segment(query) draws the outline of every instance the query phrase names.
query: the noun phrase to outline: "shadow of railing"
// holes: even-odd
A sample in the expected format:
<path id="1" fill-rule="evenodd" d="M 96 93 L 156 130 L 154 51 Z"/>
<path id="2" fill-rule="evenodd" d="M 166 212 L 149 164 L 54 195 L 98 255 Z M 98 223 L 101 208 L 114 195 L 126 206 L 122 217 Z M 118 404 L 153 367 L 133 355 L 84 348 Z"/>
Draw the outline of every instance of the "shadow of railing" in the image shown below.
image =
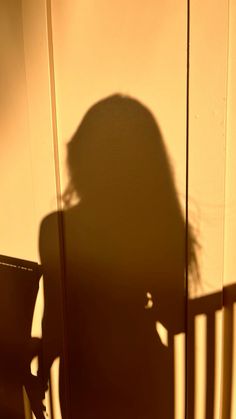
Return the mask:
<path id="1" fill-rule="evenodd" d="M 205 354 L 205 387 L 206 391 L 204 412 L 202 419 L 213 419 L 217 417 L 224 419 L 230 419 L 232 402 L 233 360 L 234 320 L 234 306 L 236 302 L 236 284 L 224 287 L 222 291 L 195 299 L 189 300 L 188 305 L 187 350 L 187 357 L 186 361 L 187 373 L 187 389 L 186 393 L 187 401 L 187 419 L 196 419 L 196 396 L 198 389 L 196 389 L 196 375 L 198 366 L 196 362 L 197 352 L 198 351 L 196 339 L 200 332 L 202 336 Z M 196 330 L 196 319 L 200 316 L 204 316 L 205 320 L 205 325 L 202 330 Z M 217 341 L 216 334 L 217 327 L 221 327 L 221 342 Z M 221 399 L 217 405 L 221 412 L 216 412 L 216 397 Z M 217 350 L 221 352 L 221 360 L 217 359 L 216 354 Z M 217 319 L 217 313 L 222 312 L 222 317 Z M 216 381 L 219 383 L 221 388 L 216 389 Z M 221 365 L 216 365 L 217 360 Z M 221 393 L 216 395 L 217 391 Z"/>
<path id="2" fill-rule="evenodd" d="M 186 337 L 187 335 L 187 348 L 186 365 L 185 363 L 187 383 L 185 390 L 186 406 L 186 419 L 230 419 L 232 416 L 232 407 L 233 391 L 232 387 L 234 371 L 232 367 L 233 363 L 234 328 L 234 324 L 236 313 L 236 284 L 224 287 L 222 291 L 193 299 L 188 300 L 188 322 Z M 205 380 L 204 387 L 206 391 L 205 400 L 205 405 L 198 409 L 196 403 L 198 388 L 196 388 L 196 379 L 197 369 L 204 366 L 196 364 L 197 344 L 196 339 L 201 335 L 201 342 L 204 347 L 205 358 L 204 363 L 205 370 L 203 379 Z M 173 355 L 173 369 L 175 364 L 179 362 L 178 359 L 174 359 L 176 339 L 169 339 L 169 349 Z M 197 330 L 197 324 L 196 320 L 200 317 L 204 318 L 204 330 Z M 52 392 L 54 396 L 59 394 L 59 390 L 50 385 L 49 388 L 51 392 L 49 399 L 52 404 Z M 53 415 L 52 405 L 50 409 L 51 415 L 51 419 L 61 419 L 61 416 Z M 174 409 L 176 413 L 174 419 L 183 419 L 183 417 L 178 417 L 178 411 Z M 178 385 L 177 379 L 174 386 Z M 220 341 L 216 340 L 220 337 Z"/>

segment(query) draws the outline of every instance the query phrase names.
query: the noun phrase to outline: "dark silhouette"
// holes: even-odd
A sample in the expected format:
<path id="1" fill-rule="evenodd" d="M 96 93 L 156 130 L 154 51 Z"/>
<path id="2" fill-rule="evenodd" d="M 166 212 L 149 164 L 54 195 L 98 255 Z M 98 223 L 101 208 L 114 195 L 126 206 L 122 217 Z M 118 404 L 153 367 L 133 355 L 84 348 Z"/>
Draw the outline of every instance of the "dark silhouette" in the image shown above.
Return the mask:
<path id="1" fill-rule="evenodd" d="M 188 237 L 188 269 L 193 270 L 196 263 L 195 250 L 196 243 L 190 228 L 187 236 L 185 222 L 181 210 L 167 153 L 158 127 L 150 111 L 136 100 L 118 95 L 114 95 L 95 104 L 87 113 L 68 146 L 68 163 L 70 182 L 64 194 L 65 210 L 48 215 L 42 222 L 40 230 L 40 251 L 44 274 L 45 306 L 43 322 L 44 362 L 40 372 L 46 385 L 53 360 L 60 355 L 60 399 L 63 418 L 102 419 L 174 419 L 173 362 L 173 334 L 185 331 L 185 299 L 186 237 Z M 158 319 L 168 331 L 169 346 L 164 346 L 156 332 L 155 323 Z M 79 197 L 79 204 L 71 205 L 73 196 Z"/>
<path id="2" fill-rule="evenodd" d="M 134 99 L 115 95 L 99 102 L 89 110 L 68 146 L 68 163 L 70 182 L 64 194 L 65 210 L 51 214 L 42 221 L 40 232 L 40 250 L 44 273 L 45 306 L 43 322 L 43 340 L 31 338 L 32 318 L 42 269 L 38 264 L 0 255 L 0 418 L 21 419 L 25 418 L 22 389 L 24 385 L 36 419 L 44 419 L 42 402 L 49 378 L 50 367 L 56 357 L 60 356 L 60 399 L 63 419 L 143 419 L 174 419 L 174 401 L 173 335 L 185 331 L 187 340 L 186 413 L 189 418 L 194 418 L 195 402 L 195 359 L 197 348 L 195 340 L 195 318 L 202 313 L 207 318 L 206 337 L 206 394 L 205 417 L 212 419 L 215 413 L 215 366 L 217 343 L 215 333 L 216 312 L 224 306 L 222 380 L 222 417 L 228 419 L 232 409 L 234 309 L 236 298 L 236 284 L 228 286 L 220 292 L 186 301 L 185 270 L 197 274 L 196 240 L 189 225 L 187 230 L 180 206 L 169 161 L 159 129 L 150 111 Z M 168 329 L 168 346 L 163 344 L 154 327 L 157 320 Z M 38 378 L 30 373 L 30 362 L 35 355 L 40 358 Z M 81 201 L 73 205 L 75 196 Z"/>

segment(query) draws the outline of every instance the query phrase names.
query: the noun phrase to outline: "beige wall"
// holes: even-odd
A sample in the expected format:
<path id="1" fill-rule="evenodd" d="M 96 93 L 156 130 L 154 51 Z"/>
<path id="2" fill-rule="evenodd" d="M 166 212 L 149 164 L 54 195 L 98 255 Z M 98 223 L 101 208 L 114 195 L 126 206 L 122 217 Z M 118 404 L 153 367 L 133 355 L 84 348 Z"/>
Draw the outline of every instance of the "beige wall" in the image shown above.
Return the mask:
<path id="1" fill-rule="evenodd" d="M 37 4 L 29 0 L 2 1 L 0 20 L 0 34 L 2 49 L 0 68 L 0 109 L 1 147 L 0 160 L 1 170 L 0 187 L 2 194 L 0 229 L 0 253 L 32 260 L 38 260 L 38 230 L 41 219 L 60 205 L 58 194 L 66 187 L 67 175 L 65 160 L 66 145 L 89 107 L 99 100 L 113 93 L 127 94 L 141 101 L 152 111 L 160 127 L 173 167 L 180 200 L 185 213 L 186 160 L 187 9 L 185 1 L 171 0 L 163 2 L 155 0 L 113 2 L 106 0 L 86 1 L 48 1 L 38 0 Z M 228 15 L 228 3 L 224 0 L 200 2 L 190 0 L 190 69 L 189 92 L 189 219 L 198 234 L 199 249 L 198 253 L 201 285 L 192 296 L 209 294 L 222 289 L 223 285 L 235 283 L 234 251 L 236 222 L 234 189 L 235 179 L 235 55 L 235 4 L 230 0 L 230 15 Z M 197 388 L 201 387 L 195 419 L 202 419 L 201 405 L 204 401 L 204 371 L 199 367 Z M 219 348 L 217 360 L 215 418 L 219 418 L 221 352 Z M 40 335 L 40 321 L 43 307 L 42 295 L 38 300 L 33 335 Z M 180 402 L 177 409 L 176 419 L 180 418 L 184 403 L 183 368 L 179 373 Z M 199 363 L 204 364 L 204 339 L 199 336 Z M 217 333 L 220 339 L 222 324 L 219 316 Z M 236 409 L 233 405 L 231 419 L 235 419 Z"/>
<path id="2" fill-rule="evenodd" d="M 235 148 L 236 144 L 235 140 L 236 130 L 235 111 L 236 113 L 236 80 L 235 76 L 236 72 L 236 13 L 235 2 L 230 1 L 229 30 L 228 70 L 227 108 L 227 132 L 226 155 L 226 160 L 225 205 L 225 237 L 224 260 L 224 280 L 225 284 L 230 284 L 235 283 L 235 263 L 234 250 L 236 246 L 236 237 L 235 233 L 236 229 L 236 201 L 235 192 L 236 170 L 235 158 L 236 152 Z"/>
<path id="3" fill-rule="evenodd" d="M 236 103 L 236 5 L 234 1 L 230 0 L 229 5 L 229 39 L 228 62 L 227 111 L 227 139 L 226 148 L 225 203 L 225 214 L 224 269 L 224 285 L 235 284 L 236 266 L 235 268 L 236 224 L 236 201 L 235 197 L 236 167 L 236 143 L 235 139 L 236 133 L 236 123 L 235 119 Z M 231 391 L 229 396 L 232 400 L 231 405 L 231 419 L 236 418 L 236 405 L 234 396 L 236 389 L 236 362 L 235 358 L 236 348 L 236 338 L 233 334 L 232 343 L 232 364 L 230 367 L 232 370 L 232 384 Z M 236 304 L 234 303 L 232 308 L 232 316 L 233 326 L 235 330 L 236 314 Z M 225 352 L 227 358 L 227 349 Z"/>
<path id="4" fill-rule="evenodd" d="M 228 3 L 223 0 L 215 2 L 210 0 L 200 4 L 196 1 L 191 1 L 190 36 L 190 84 L 189 121 L 190 128 L 189 147 L 189 186 L 190 212 L 192 205 L 195 210 L 199 232 L 199 243 L 200 247 L 199 256 L 203 293 L 211 293 L 222 288 L 223 279 L 224 249 L 224 214 L 225 192 L 225 169 L 227 90 L 227 69 L 228 63 L 227 59 L 228 47 Z"/>
<path id="5" fill-rule="evenodd" d="M 46 9 L 44 1 L 37 1 L 37 9 L 32 2 L 15 0 L 10 2 L 2 2 L 1 25 L 1 43 L 2 47 L 1 70 L 1 111 L 0 115 L 1 131 L 1 188 L 3 196 L 3 204 L 1 208 L 1 253 L 25 259 L 38 260 L 38 230 L 41 219 L 48 212 L 56 208 L 56 200 L 53 140 L 52 136 L 50 87 L 46 22 Z"/>
<path id="6" fill-rule="evenodd" d="M 64 165 L 65 145 L 78 126 L 83 116 L 90 106 L 99 100 L 114 93 L 128 94 L 144 103 L 153 113 L 159 124 L 172 159 L 181 195 L 185 190 L 185 129 L 186 107 L 186 7 L 184 3 L 173 0 L 162 3 L 151 0 L 143 4 L 132 1 L 111 2 L 103 1 L 87 2 L 52 2 L 52 17 L 56 94 L 57 117 L 61 159 L 61 165 Z M 64 180 L 64 171 L 61 176 Z"/>
<path id="7" fill-rule="evenodd" d="M 34 242 L 35 236 L 34 214 L 32 196 L 32 182 L 31 169 L 30 146 L 28 123 L 28 109 L 25 70 L 24 51 L 21 3 L 16 1 L 8 2 L 1 2 L 2 8 L 0 29 L 1 33 L 2 56 L 1 61 L 1 111 L 0 115 L 1 131 L 1 188 L 2 194 L 1 217 L 1 253 L 23 257 L 35 258 L 35 251 L 36 247 Z"/>

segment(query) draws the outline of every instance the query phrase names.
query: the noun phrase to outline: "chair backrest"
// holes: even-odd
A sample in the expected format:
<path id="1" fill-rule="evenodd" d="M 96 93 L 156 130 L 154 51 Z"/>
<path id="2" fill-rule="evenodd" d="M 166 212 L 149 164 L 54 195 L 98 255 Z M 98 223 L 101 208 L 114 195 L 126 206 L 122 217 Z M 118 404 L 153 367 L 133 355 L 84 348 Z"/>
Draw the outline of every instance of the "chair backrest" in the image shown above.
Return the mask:
<path id="1" fill-rule="evenodd" d="M 6 361 L 11 358 L 14 364 L 14 359 L 20 361 L 21 356 L 26 350 L 31 337 L 31 331 L 32 321 L 35 303 L 39 286 L 39 280 L 42 273 L 42 269 L 40 265 L 36 263 L 0 255 L 0 362 L 3 366 Z"/>

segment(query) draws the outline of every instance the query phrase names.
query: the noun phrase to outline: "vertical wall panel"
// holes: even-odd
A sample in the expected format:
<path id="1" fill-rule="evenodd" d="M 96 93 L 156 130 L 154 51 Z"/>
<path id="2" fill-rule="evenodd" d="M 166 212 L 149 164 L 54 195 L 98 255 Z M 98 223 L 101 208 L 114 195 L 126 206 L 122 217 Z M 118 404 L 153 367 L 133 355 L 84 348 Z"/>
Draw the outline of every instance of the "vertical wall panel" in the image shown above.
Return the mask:
<path id="1" fill-rule="evenodd" d="M 173 0 L 164 2 L 149 0 L 145 3 L 133 1 L 109 2 L 105 0 L 92 2 L 81 0 L 69 2 L 63 1 L 51 3 L 53 43 L 53 52 L 55 75 L 56 112 L 59 143 L 61 185 L 64 190 L 68 180 L 68 172 L 66 166 L 66 146 L 79 125 L 86 111 L 99 100 L 115 93 L 128 95 L 138 100 L 150 109 L 157 121 L 167 148 L 175 177 L 179 199 L 185 216 L 186 162 L 186 106 L 187 36 L 187 16 L 186 3 Z M 184 412 L 184 397 L 183 376 L 174 381 L 180 384 L 178 388 L 178 412 Z M 182 303 L 178 309 L 183 331 L 185 307 Z M 65 252 L 69 251 L 66 244 L 71 240 L 66 238 L 65 245 Z M 184 279 L 183 277 L 182 300 L 184 299 Z M 99 257 L 99 248 L 93 257 Z M 67 234 L 67 225 L 65 221 L 65 237 Z"/>
<path id="2" fill-rule="evenodd" d="M 226 169 L 225 186 L 226 190 L 225 203 L 225 238 L 224 261 L 224 283 L 225 287 L 236 283 L 235 255 L 236 241 L 236 201 L 235 197 L 236 167 L 236 143 L 235 139 L 236 131 L 235 113 L 236 109 L 236 7 L 235 2 L 229 0 L 229 43 L 228 66 L 228 79 L 227 102 L 227 132 L 226 155 Z M 228 287 L 229 299 L 225 296 L 226 310 L 231 311 L 231 322 L 232 330 L 229 331 L 228 340 L 232 335 L 231 340 L 232 347 L 225 351 L 225 360 L 231 349 L 231 358 L 229 363 L 230 375 L 229 379 L 232 387 L 228 389 L 229 399 L 228 405 L 229 413 L 229 418 L 234 419 L 236 416 L 236 405 L 235 401 L 236 383 L 236 362 L 235 358 L 236 350 L 236 341 L 235 328 L 236 316 L 235 318 L 236 297 L 235 286 Z M 226 408 L 223 412 L 226 418 L 227 411 Z M 226 320 L 229 316 L 229 313 L 226 313 Z"/>
<path id="3" fill-rule="evenodd" d="M 0 82 L 1 84 L 0 92 L 1 97 L 0 108 L 1 140 L 1 188 L 2 194 L 1 217 L 1 253 L 21 258 L 35 259 L 37 246 L 34 221 L 34 205 L 32 197 L 32 192 L 33 188 L 31 174 L 31 156 L 28 123 L 27 91 L 26 84 L 24 54 L 24 46 L 21 1 L 3 2 L 1 4 L 1 21 L 0 25 L 2 50 Z"/>
<path id="4" fill-rule="evenodd" d="M 22 0 L 22 14 L 24 33 L 24 42 L 25 60 L 28 106 L 28 114 L 30 141 L 31 159 L 31 180 L 33 185 L 34 213 L 34 221 L 35 229 L 34 246 L 36 246 L 38 258 L 41 223 L 44 217 L 58 207 L 58 197 L 57 182 L 58 174 L 56 169 L 55 154 L 55 145 L 53 121 L 54 113 L 52 95 L 51 65 L 49 52 L 51 47 L 51 40 L 49 36 L 48 29 L 47 1 L 40 1 L 35 4 L 27 0 Z M 46 360 L 50 345 L 48 336 L 42 336 L 42 319 L 44 311 L 48 309 L 44 305 L 44 289 L 49 285 L 44 282 L 48 280 L 46 276 L 39 291 L 35 309 L 32 327 L 32 336 L 42 337 L 43 341 L 43 352 Z M 53 418 L 53 413 L 57 414 L 58 410 L 55 406 L 54 398 L 58 399 L 58 380 L 59 370 L 58 361 L 55 361 L 51 370 L 51 380 L 53 385 L 49 385 L 49 390 L 46 394 L 45 403 L 47 415 Z M 59 245 L 59 230 L 54 233 L 54 248 L 56 249 Z M 39 370 L 41 374 L 48 374 L 49 381 L 50 373 L 42 370 L 43 360 L 39 359 L 40 366 Z M 37 358 L 35 368 L 35 373 L 37 373 L 38 369 Z M 60 276 L 58 276 L 58 289 L 60 289 Z M 63 309 L 60 305 L 60 313 Z M 60 266 L 60 259 L 57 264 Z"/>
<path id="5" fill-rule="evenodd" d="M 41 220 L 47 213 L 56 209 L 57 205 L 57 199 L 56 182 L 53 140 L 52 113 L 51 85 L 47 23 L 47 10 L 45 1 L 37 2 L 37 7 L 28 0 L 22 0 L 22 14 L 24 34 L 24 42 L 25 60 L 28 107 L 28 113 L 31 154 L 31 175 L 33 187 L 35 222 L 38 228 Z"/>
<path id="6" fill-rule="evenodd" d="M 1 41 L 3 52 L 1 63 L 1 165 L 2 172 L 1 183 L 3 202 L 1 210 L 1 253 L 27 259 L 38 260 L 38 232 L 40 221 L 45 214 L 56 207 L 56 198 L 53 148 L 51 122 L 51 107 L 46 24 L 46 13 L 44 1 L 38 3 L 36 8 L 28 1 L 2 2 L 1 25 Z"/>
<path id="7" fill-rule="evenodd" d="M 192 206 L 196 206 L 195 212 L 199 225 L 199 256 L 203 293 L 209 293 L 222 288 L 224 225 L 225 169 L 226 123 L 227 63 L 228 33 L 228 7 L 227 2 L 220 0 L 216 2 L 209 1 L 201 5 L 193 0 L 190 6 L 190 100 L 189 107 L 190 111 L 189 120 L 190 127 L 189 152 L 189 199 L 190 211 Z"/>
<path id="8" fill-rule="evenodd" d="M 42 217 L 56 206 L 56 193 L 54 179 L 54 156 L 52 152 L 52 145 L 48 55 L 45 4 L 42 0 L 36 4 L 26 1 L 15 0 L 8 2 L 1 2 L 0 32 L 1 44 L 1 72 L 0 77 L 1 93 L 0 116 L 1 138 L 1 192 L 2 196 L 1 207 L 0 234 L 1 238 L 0 253 L 10 256 L 35 261 L 39 261 L 38 253 L 39 229 Z M 32 284 L 22 281 L 22 292 L 9 309 L 9 318 L 2 319 L 1 327 L 8 329 L 9 336 L 15 332 L 15 342 L 6 349 L 13 356 L 8 365 L 9 375 L 1 385 L 1 398 L 0 405 L 2 417 L 23 417 L 20 401 L 24 393 L 25 411 L 26 417 L 31 417 L 25 391 L 22 386 L 26 384 L 23 378 L 16 374 L 13 379 L 10 372 L 15 359 L 19 358 L 19 363 L 23 363 L 34 345 L 33 362 L 31 366 L 33 373 L 37 374 L 38 349 L 40 345 L 42 315 L 43 311 L 43 285 L 41 279 L 31 331 L 27 329 L 29 335 L 24 337 L 27 341 L 22 342 L 23 335 L 19 338 L 19 331 L 26 329 L 27 321 L 31 321 L 28 309 L 32 303 L 30 294 L 27 287 L 34 287 L 34 278 L 29 277 Z M 7 291 L 15 295 L 14 278 L 6 285 L 6 279 L 1 270 L 1 282 Z M 19 311 L 19 317 L 25 316 L 25 324 L 12 324 L 9 319 L 14 318 Z M 8 334 L 3 337 L 1 328 L 1 356 L 4 360 L 4 343 L 8 342 Z M 4 411 L 4 406 L 9 402 L 8 411 Z M 5 303 L 3 294 L 2 296 L 1 307 Z M 20 346 L 25 345 L 23 354 Z M 31 365 L 27 365 L 27 375 Z M 10 410 L 15 409 L 14 414 Z"/>
<path id="9" fill-rule="evenodd" d="M 43 235 L 45 220 L 54 211 L 60 209 L 60 175 L 58 171 L 57 156 L 57 138 L 55 117 L 54 82 L 54 66 L 52 54 L 53 48 L 51 34 L 51 28 L 50 1 L 37 2 L 37 6 L 29 0 L 23 0 L 23 15 L 25 50 L 26 74 L 28 97 L 29 124 L 31 145 L 32 171 L 31 175 L 34 189 L 35 215 L 37 230 L 36 242 L 44 272 L 42 291 L 38 295 L 32 327 L 32 336 L 37 335 L 41 327 L 42 347 L 42 356 L 39 360 L 39 370 L 40 379 L 45 376 L 48 383 L 48 390 L 46 394 L 45 403 L 47 416 L 53 418 L 60 418 L 59 394 L 59 364 L 64 358 L 64 349 L 61 350 L 59 360 L 58 345 L 64 347 L 64 331 L 62 293 L 63 283 L 63 262 L 61 228 L 61 221 L 59 216 L 55 221 L 49 234 Z M 45 257 L 45 246 L 50 249 L 53 262 L 53 275 L 48 275 Z M 52 317 L 52 328 L 47 329 L 47 321 L 48 311 Z M 48 298 L 48 288 L 52 287 L 51 281 L 55 285 L 52 295 Z M 63 388 L 63 374 L 60 378 L 60 388 Z M 55 351 L 55 357 L 50 357 L 51 351 Z"/>
<path id="10" fill-rule="evenodd" d="M 207 318 L 206 330 L 199 329 L 194 331 L 189 324 L 188 333 L 188 358 L 192 357 L 191 352 L 193 352 L 196 360 L 194 372 L 189 369 L 188 373 L 189 379 L 192 374 L 196 376 L 204 361 L 197 356 L 198 345 L 201 341 L 201 336 L 207 332 L 208 339 L 201 342 L 205 349 L 213 354 L 207 358 L 206 371 L 201 377 L 202 382 L 196 382 L 193 398 L 189 393 L 188 399 L 189 403 L 188 417 L 193 418 L 191 411 L 195 412 L 194 419 L 211 417 L 220 418 L 222 413 L 220 408 L 222 363 L 218 355 L 222 350 L 222 339 L 218 339 L 222 334 L 222 320 L 216 314 L 215 310 L 220 308 L 223 304 L 223 286 L 224 264 L 225 171 L 226 129 L 227 60 L 228 48 L 228 2 L 221 0 L 216 2 L 210 1 L 202 3 L 192 0 L 190 4 L 190 82 L 189 89 L 190 93 L 189 102 L 189 199 L 190 219 L 196 220 L 199 233 L 199 257 L 200 283 L 199 292 L 201 296 L 213 294 L 209 300 L 205 296 L 205 307 L 201 305 L 201 300 L 195 301 L 196 312 L 201 313 Z M 203 386 L 207 387 L 207 399 L 204 406 L 198 403 L 197 394 L 201 393 Z M 194 332 L 197 345 L 191 345 L 192 336 Z M 188 315 L 192 316 L 190 299 Z M 214 365 L 210 364 L 215 357 Z M 220 294 L 214 294 L 217 290 Z M 191 297 L 197 297 L 196 293 Z"/>
<path id="11" fill-rule="evenodd" d="M 236 98 L 235 90 L 236 90 L 235 80 L 236 68 L 236 46 L 235 42 L 236 20 L 236 13 L 234 1 L 230 1 L 229 14 L 229 45 L 228 66 L 229 64 L 228 77 L 227 104 L 227 134 L 226 157 L 226 189 L 225 212 L 225 245 L 224 260 L 225 274 L 224 281 L 225 285 L 235 283 L 235 269 L 234 252 L 236 245 L 235 240 L 236 218 L 236 211 L 235 186 L 236 172 L 235 174 L 236 167 L 235 163 L 236 149 L 235 151 L 236 144 L 235 140 L 236 128 L 235 122 Z"/>

